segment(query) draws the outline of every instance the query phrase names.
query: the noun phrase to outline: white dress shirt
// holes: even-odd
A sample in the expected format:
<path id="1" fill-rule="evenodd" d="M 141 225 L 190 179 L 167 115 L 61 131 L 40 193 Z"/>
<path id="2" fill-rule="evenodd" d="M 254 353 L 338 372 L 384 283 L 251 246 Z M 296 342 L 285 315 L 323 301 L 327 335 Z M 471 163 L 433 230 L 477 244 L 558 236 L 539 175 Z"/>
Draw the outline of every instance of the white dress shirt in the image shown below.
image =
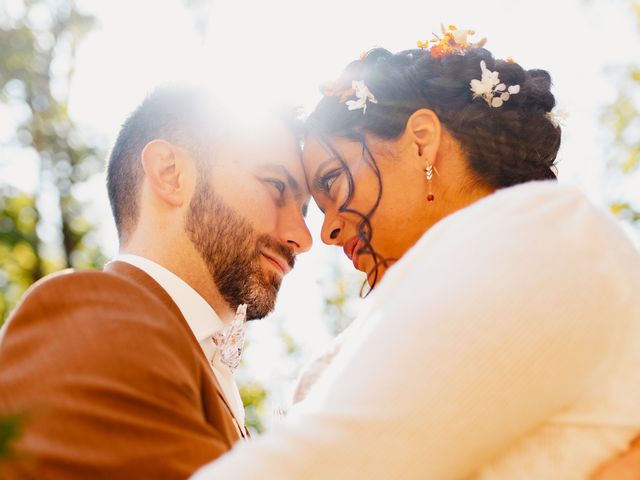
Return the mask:
<path id="1" fill-rule="evenodd" d="M 129 254 L 124 254 L 116 257 L 113 261 L 125 262 L 142 270 L 155 280 L 162 287 L 175 303 L 186 320 L 190 328 L 205 354 L 222 389 L 225 397 L 241 429 L 243 429 L 245 420 L 245 412 L 238 388 L 232 373 L 228 367 L 220 361 L 220 355 L 216 355 L 217 348 L 212 339 L 213 335 L 225 326 L 213 309 L 194 289 L 178 276 L 162 266 L 141 256 Z"/>
<path id="2" fill-rule="evenodd" d="M 585 479 L 602 462 L 615 456 L 640 430 L 640 255 L 613 219 L 595 207 L 576 189 L 550 182 L 533 182 L 499 191 L 444 219 L 426 232 L 416 245 L 391 267 L 367 300 L 337 355 L 303 401 L 294 406 L 286 418 L 265 435 L 240 444 L 193 476 L 195 480 L 268 478 L 281 480 L 364 479 L 415 479 L 448 480 L 478 476 L 495 479 Z"/>

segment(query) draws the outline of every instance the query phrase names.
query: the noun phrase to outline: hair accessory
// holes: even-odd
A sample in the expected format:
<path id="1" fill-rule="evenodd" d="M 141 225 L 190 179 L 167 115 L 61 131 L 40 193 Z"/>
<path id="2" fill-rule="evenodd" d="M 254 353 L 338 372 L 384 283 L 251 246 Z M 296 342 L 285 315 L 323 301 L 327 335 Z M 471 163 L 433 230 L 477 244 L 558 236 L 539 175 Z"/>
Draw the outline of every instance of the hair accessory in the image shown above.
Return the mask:
<path id="1" fill-rule="evenodd" d="M 441 24 L 442 38 L 434 33 L 434 38 L 425 42 L 417 41 L 417 47 L 421 49 L 429 49 L 429 45 L 433 44 L 429 51 L 434 58 L 441 58 L 447 55 L 455 53 L 462 54 L 470 49 L 483 47 L 486 43 L 486 38 L 483 38 L 477 42 L 473 43 L 469 41 L 469 37 L 475 35 L 475 31 L 470 29 L 459 29 L 453 25 L 449 25 L 447 29 Z"/>
<path id="2" fill-rule="evenodd" d="M 354 80 L 352 83 L 352 89 L 353 89 L 358 100 L 351 100 L 346 102 L 348 109 L 350 110 L 363 109 L 363 116 L 366 112 L 367 102 L 378 103 L 374 95 L 373 95 L 365 84 L 363 80 L 358 81 Z"/>
<path id="3" fill-rule="evenodd" d="M 556 111 L 550 111 L 545 114 L 546 118 L 552 123 L 555 128 L 558 128 L 565 125 L 568 115 L 565 111 L 561 110 Z"/>
<path id="4" fill-rule="evenodd" d="M 490 107 L 497 108 L 501 107 L 504 103 L 509 100 L 510 96 L 520 92 L 520 85 L 512 85 L 508 87 L 503 83 L 500 82 L 498 71 L 493 72 L 487 69 L 485 61 L 483 59 L 480 64 L 482 75 L 481 80 L 473 79 L 470 83 L 471 89 L 473 93 L 473 98 L 482 97 Z"/>

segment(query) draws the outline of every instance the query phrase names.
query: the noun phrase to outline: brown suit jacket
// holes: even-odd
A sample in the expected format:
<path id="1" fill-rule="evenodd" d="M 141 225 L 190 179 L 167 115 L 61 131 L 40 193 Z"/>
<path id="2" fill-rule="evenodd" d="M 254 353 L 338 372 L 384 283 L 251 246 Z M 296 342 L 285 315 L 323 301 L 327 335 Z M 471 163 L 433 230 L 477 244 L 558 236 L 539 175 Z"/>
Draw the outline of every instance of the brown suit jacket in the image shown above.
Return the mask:
<path id="1" fill-rule="evenodd" d="M 204 353 L 178 308 L 161 286 L 144 272 L 126 263 L 114 262 L 103 271 L 66 272 L 50 276 L 35 284 L 9 319 L 6 335 L 0 346 L 0 416 L 17 413 L 25 415 L 26 422 L 22 437 L 16 445 L 17 456 L 10 461 L 0 462 L 0 476 L 3 480 L 32 478 L 43 479 L 185 479 L 201 466 L 230 449 L 239 436 L 239 431 Z"/>

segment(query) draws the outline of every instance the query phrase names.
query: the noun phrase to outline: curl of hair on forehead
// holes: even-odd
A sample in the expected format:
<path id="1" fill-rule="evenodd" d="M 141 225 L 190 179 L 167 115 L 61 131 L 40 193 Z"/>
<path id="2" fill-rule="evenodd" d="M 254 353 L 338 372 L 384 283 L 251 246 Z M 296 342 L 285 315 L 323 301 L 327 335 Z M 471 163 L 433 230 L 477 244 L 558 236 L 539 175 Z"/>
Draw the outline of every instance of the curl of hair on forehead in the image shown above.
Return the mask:
<path id="1" fill-rule="evenodd" d="M 404 132 L 408 119 L 416 111 L 424 107 L 434 111 L 443 125 L 465 152 L 474 181 L 497 189 L 536 180 L 556 179 L 555 162 L 561 139 L 561 129 L 550 121 L 549 114 L 556 104 L 551 90 L 551 76 L 543 69 L 526 70 L 516 62 L 497 59 L 485 48 L 470 49 L 463 54 L 453 54 L 438 58 L 433 57 L 428 50 L 414 49 L 394 53 L 382 48 L 375 48 L 363 58 L 350 63 L 334 85 L 339 89 L 349 90 L 354 80 L 363 80 L 378 102 L 367 105 L 366 115 L 360 110 L 349 110 L 338 96 L 324 96 L 306 121 L 306 136 L 316 137 L 341 161 L 349 179 L 349 193 L 341 210 L 359 216 L 358 236 L 365 246 L 360 251 L 374 256 L 374 269 L 367 274 L 375 286 L 380 265 L 388 266 L 395 259 L 383 259 L 371 248 L 373 233 L 369 219 L 378 207 L 382 193 L 382 183 L 375 159 L 365 141 L 366 134 L 382 139 L 396 139 Z M 332 139 L 343 138 L 359 141 L 363 147 L 363 158 L 372 169 L 380 186 L 374 207 L 368 212 L 356 212 L 349 208 L 354 186 L 349 170 L 332 145 Z M 499 74 L 500 81 L 508 85 L 520 85 L 520 91 L 498 108 L 491 108 L 483 98 L 474 98 L 470 85 L 471 80 L 481 78 L 481 61 L 485 62 L 487 68 Z"/>
<path id="2" fill-rule="evenodd" d="M 363 135 L 354 131 L 348 138 L 360 143 L 362 147 L 361 158 L 372 170 L 377 180 L 378 191 L 375 202 L 367 212 L 361 212 L 349 207 L 354 195 L 354 178 L 345 160 L 333 145 L 330 138 L 320 135 L 316 138 L 332 155 L 339 163 L 347 179 L 348 191 L 346 199 L 338 208 L 339 212 L 353 215 L 359 219 L 356 228 L 356 234 L 362 245 L 357 254 L 370 254 L 375 265 L 367 275 L 368 281 L 364 282 L 360 290 L 360 296 L 365 297 L 373 289 L 379 278 L 379 270 L 380 266 L 388 267 L 396 259 L 384 259 L 376 252 L 372 245 L 373 231 L 370 220 L 380 204 L 383 190 L 381 173 L 372 153 Z M 369 291 L 365 290 L 368 282 L 370 286 Z"/>

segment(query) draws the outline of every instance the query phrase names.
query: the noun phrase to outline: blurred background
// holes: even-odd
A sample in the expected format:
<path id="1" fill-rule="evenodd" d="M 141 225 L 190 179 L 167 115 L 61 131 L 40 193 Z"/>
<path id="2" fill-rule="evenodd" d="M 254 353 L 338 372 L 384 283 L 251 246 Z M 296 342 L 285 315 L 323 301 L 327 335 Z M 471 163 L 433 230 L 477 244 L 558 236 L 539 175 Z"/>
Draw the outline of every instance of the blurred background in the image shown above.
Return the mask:
<path id="1" fill-rule="evenodd" d="M 462 1 L 398 0 L 391 2 L 325 0 L 321 2 L 210 0 L 112 0 L 105 2 L 82 0 L 0 0 L 0 325 L 29 286 L 44 275 L 65 268 L 99 268 L 118 252 L 115 228 L 108 206 L 104 175 L 105 159 L 122 121 L 157 83 L 211 79 L 219 89 L 256 91 L 271 100 L 297 104 L 309 112 L 320 98 L 319 83 L 335 78 L 348 62 L 375 45 L 394 50 L 411 48 L 438 32 L 442 22 L 476 30 L 497 57 L 511 56 L 526 68 L 543 68 L 551 71 L 559 110 L 566 112 L 559 166 L 560 180 L 583 188 L 596 204 L 611 210 L 638 244 L 640 237 L 640 0 L 547 0 Z M 299 259 L 295 271 L 285 279 L 275 312 L 268 319 L 250 324 L 248 346 L 238 375 L 251 429 L 262 431 L 278 418 L 274 411 L 288 409 L 296 373 L 357 315 L 362 277 L 353 272 L 341 250 L 328 248 L 319 241 L 321 213 L 312 205 L 308 218 L 314 238 L 314 249 Z M 240 94 L 232 99 L 240 112 L 251 108 Z M 15 427 L 12 420 L 0 435 L 0 456 L 5 434 Z"/>

